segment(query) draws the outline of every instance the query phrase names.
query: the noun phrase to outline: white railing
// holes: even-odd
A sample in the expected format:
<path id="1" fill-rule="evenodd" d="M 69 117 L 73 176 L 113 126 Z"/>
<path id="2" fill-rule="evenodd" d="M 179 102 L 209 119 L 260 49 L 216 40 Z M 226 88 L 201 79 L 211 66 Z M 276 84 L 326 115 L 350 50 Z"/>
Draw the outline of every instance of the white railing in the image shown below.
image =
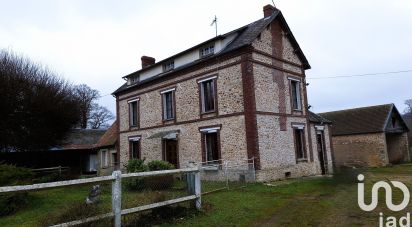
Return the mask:
<path id="1" fill-rule="evenodd" d="M 201 209 L 201 184 L 199 167 L 190 167 L 192 168 L 169 170 L 121 174 L 121 171 L 114 171 L 111 176 L 104 176 L 85 179 L 81 179 L 46 183 L 28 185 L 0 187 L 0 193 L 36 190 L 43 189 L 60 187 L 106 181 L 112 181 L 112 212 L 82 219 L 54 225 L 55 226 L 70 226 L 82 224 L 106 218 L 114 218 L 114 227 L 121 227 L 121 216 L 124 215 L 139 212 L 173 204 L 194 200 L 197 209 Z M 189 192 L 191 195 L 183 197 L 136 207 L 122 210 L 121 207 L 121 195 L 122 197 L 121 182 L 121 178 L 140 177 L 151 177 L 155 176 L 179 174 L 180 173 L 187 173 L 187 179 Z"/>

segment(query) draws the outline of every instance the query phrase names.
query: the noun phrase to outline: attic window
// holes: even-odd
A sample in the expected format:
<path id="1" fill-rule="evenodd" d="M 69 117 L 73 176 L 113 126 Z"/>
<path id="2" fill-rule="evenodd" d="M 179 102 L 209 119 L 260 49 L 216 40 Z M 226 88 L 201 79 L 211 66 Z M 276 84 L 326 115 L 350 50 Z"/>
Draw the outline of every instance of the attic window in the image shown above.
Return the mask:
<path id="1" fill-rule="evenodd" d="M 163 71 L 166 72 L 174 69 L 174 60 L 170 60 L 172 61 L 169 61 L 163 64 Z"/>
<path id="2" fill-rule="evenodd" d="M 210 45 L 203 47 L 200 49 L 200 56 L 201 58 L 204 57 L 214 54 L 214 44 L 210 44 Z"/>
<path id="3" fill-rule="evenodd" d="M 127 83 L 129 85 L 133 84 L 137 82 L 139 82 L 139 76 L 138 75 L 136 76 L 132 76 L 128 78 Z"/>
<path id="4" fill-rule="evenodd" d="M 261 41 L 261 33 L 259 33 L 257 37 L 257 40 L 260 41 Z"/>

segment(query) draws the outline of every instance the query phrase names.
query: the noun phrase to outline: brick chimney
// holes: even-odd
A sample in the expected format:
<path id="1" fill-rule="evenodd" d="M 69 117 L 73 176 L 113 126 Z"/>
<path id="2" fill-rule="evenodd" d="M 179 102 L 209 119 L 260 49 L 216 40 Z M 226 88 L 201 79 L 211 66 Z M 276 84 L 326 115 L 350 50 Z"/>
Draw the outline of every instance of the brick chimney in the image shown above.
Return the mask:
<path id="1" fill-rule="evenodd" d="M 142 56 L 141 59 L 142 68 L 145 68 L 151 65 L 155 64 L 155 58 L 147 56 Z"/>
<path id="2" fill-rule="evenodd" d="M 265 18 L 272 15 L 277 8 L 272 5 L 269 4 L 263 7 L 264 16 Z"/>

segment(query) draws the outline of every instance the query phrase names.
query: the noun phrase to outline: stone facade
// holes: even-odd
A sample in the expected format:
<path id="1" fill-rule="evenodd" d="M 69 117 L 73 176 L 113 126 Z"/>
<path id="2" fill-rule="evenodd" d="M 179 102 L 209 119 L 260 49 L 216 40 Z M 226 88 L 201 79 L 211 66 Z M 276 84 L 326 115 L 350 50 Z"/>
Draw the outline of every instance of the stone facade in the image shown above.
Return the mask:
<path id="1" fill-rule="evenodd" d="M 117 96 L 119 128 L 120 162 L 122 167 L 129 159 L 129 137 L 140 136 L 141 157 L 150 161 L 162 159 L 162 139 L 152 137 L 162 132 L 177 131 L 179 168 L 185 167 L 191 162 L 202 162 L 202 134 L 199 130 L 204 127 L 217 127 L 219 131 L 220 158 L 227 161 L 236 161 L 254 158 L 257 179 L 261 181 L 278 179 L 290 176 L 295 177 L 321 174 L 319 160 L 316 152 L 315 125 L 309 122 L 304 67 L 291 42 L 289 37 L 283 30 L 278 19 L 273 21 L 248 47 L 234 51 L 230 56 L 193 69 L 152 83 L 123 92 Z M 201 114 L 198 81 L 207 78 L 216 76 L 217 107 L 215 112 L 206 115 Z M 162 120 L 162 99 L 161 92 L 174 87 L 176 113 L 175 120 L 166 122 Z M 304 125 L 304 144 L 308 159 L 297 162 L 292 124 Z M 138 127 L 129 127 L 129 111 L 128 102 L 132 99 L 138 99 L 139 121 Z M 299 82 L 301 110 L 293 110 L 291 96 L 291 79 Z M 329 172 L 332 173 L 332 165 L 331 144 L 329 140 L 329 125 L 324 125 L 325 149 Z"/>
<path id="2" fill-rule="evenodd" d="M 359 134 L 351 135 L 333 136 L 333 143 L 335 159 L 335 163 L 337 167 L 342 166 L 363 166 L 376 167 L 385 166 L 389 164 L 395 164 L 407 161 L 409 161 L 409 153 L 408 148 L 407 133 L 392 134 L 381 132 L 383 133 L 377 133 Z"/>
<path id="3" fill-rule="evenodd" d="M 333 145 L 335 158 L 335 162 L 336 166 L 349 166 L 353 165 L 362 166 L 370 166 L 374 167 L 383 166 L 389 164 L 386 145 L 385 134 L 383 133 L 372 133 L 370 134 L 364 134 L 341 136 L 333 136 Z"/>

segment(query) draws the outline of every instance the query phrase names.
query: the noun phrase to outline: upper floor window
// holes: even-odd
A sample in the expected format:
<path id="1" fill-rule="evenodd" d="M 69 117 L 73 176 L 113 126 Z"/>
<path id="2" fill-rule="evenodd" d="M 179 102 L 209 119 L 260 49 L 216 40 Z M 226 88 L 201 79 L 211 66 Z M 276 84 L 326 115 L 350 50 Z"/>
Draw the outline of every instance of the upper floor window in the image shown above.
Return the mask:
<path id="1" fill-rule="evenodd" d="M 174 93 L 175 89 L 171 89 L 161 92 L 162 96 L 163 112 L 163 119 L 165 120 L 169 120 L 174 119 L 175 112 Z"/>
<path id="2" fill-rule="evenodd" d="M 129 126 L 134 127 L 138 126 L 138 103 L 139 99 L 136 99 L 128 101 L 129 107 Z"/>
<path id="3" fill-rule="evenodd" d="M 174 69 L 174 60 L 170 60 L 172 61 L 169 61 L 163 64 L 163 70 L 164 72 L 169 71 Z"/>
<path id="4" fill-rule="evenodd" d="M 214 54 L 214 44 L 212 44 L 207 46 L 206 46 L 200 49 L 200 57 L 204 57 Z"/>
<path id="5" fill-rule="evenodd" d="M 293 110 L 302 110 L 301 97 L 300 85 L 300 81 L 296 80 L 290 80 L 291 91 L 292 107 Z"/>
<path id="6" fill-rule="evenodd" d="M 200 86 L 200 92 L 201 98 L 200 96 L 201 106 L 201 112 L 203 113 L 214 112 L 216 109 L 216 77 L 215 77 L 204 80 L 200 81 L 199 80 Z"/>

